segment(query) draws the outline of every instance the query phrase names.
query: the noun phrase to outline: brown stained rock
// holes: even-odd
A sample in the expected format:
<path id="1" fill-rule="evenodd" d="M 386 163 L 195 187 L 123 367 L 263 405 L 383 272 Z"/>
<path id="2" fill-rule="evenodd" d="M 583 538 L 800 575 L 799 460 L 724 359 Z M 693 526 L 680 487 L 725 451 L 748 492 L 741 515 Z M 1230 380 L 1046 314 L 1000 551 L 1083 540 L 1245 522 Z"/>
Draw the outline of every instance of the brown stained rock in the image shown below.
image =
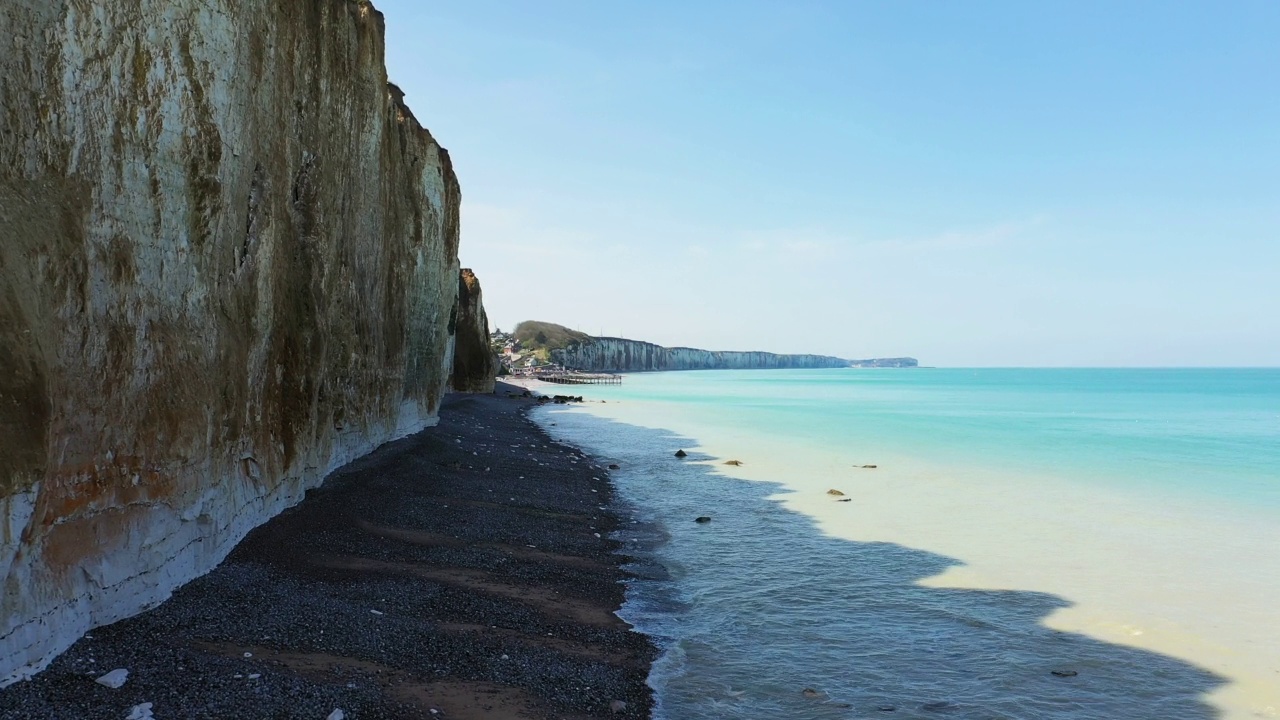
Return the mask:
<path id="1" fill-rule="evenodd" d="M 843 496 L 845 493 L 835 489 L 829 489 L 827 492 L 828 495 L 835 496 Z"/>
<path id="2" fill-rule="evenodd" d="M 96 2 L 92 12 L 70 11 L 65 3 L 28 2 L 0 9 L 0 76 L 6 79 L 0 103 L 0 444 L 0 584 L 24 590 L 0 594 L 0 683 L 47 661 L 100 619 L 114 621 L 169 596 L 175 586 L 212 569 L 245 533 L 320 483 L 327 470 L 433 421 L 446 387 L 452 329 L 447 322 L 458 294 L 459 188 L 448 154 L 419 123 L 385 74 L 382 16 L 365 3 L 281 3 L 172 0 L 157 14 L 146 3 Z M 62 85 L 90 65 L 107 84 Z"/>
<path id="3" fill-rule="evenodd" d="M 734 459 L 735 460 L 729 460 L 724 462 L 725 465 L 734 466 L 741 466 L 744 464 L 742 461 Z"/>
<path id="4" fill-rule="evenodd" d="M 450 386 L 454 391 L 488 393 L 494 390 L 497 361 L 491 347 L 487 316 L 483 307 L 481 287 L 477 277 L 471 269 L 465 267 L 459 271 L 459 285 L 455 324 L 455 343 Z"/>

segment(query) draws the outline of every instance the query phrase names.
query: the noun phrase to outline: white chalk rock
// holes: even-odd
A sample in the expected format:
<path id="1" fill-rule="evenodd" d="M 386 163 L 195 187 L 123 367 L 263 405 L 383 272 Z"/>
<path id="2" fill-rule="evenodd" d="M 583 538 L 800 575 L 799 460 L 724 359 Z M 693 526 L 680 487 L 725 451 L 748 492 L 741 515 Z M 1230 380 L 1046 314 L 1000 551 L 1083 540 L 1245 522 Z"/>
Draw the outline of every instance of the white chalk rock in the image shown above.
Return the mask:
<path id="1" fill-rule="evenodd" d="M 339 709 L 335 709 L 332 713 L 330 713 L 326 720 L 344 720 L 345 714 L 343 710 Z"/>
<path id="2" fill-rule="evenodd" d="M 126 669 L 121 668 L 113 670 L 97 678 L 95 682 L 99 684 L 114 689 L 118 689 L 124 685 L 130 672 Z"/>
<path id="3" fill-rule="evenodd" d="M 152 712 L 153 703 L 147 702 L 132 707 L 130 713 L 126 716 L 125 720 L 154 720 L 154 716 Z"/>

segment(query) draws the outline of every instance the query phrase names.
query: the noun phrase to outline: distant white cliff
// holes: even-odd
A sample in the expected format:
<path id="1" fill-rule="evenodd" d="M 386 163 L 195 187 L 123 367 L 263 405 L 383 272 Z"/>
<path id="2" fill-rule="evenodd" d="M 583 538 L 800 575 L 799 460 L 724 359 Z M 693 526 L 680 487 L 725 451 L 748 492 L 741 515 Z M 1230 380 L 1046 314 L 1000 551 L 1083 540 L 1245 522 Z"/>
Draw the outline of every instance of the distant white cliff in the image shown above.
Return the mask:
<path id="1" fill-rule="evenodd" d="M 810 354 L 780 354 L 758 351 L 715 351 L 684 347 L 664 347 L 649 342 L 607 337 L 593 337 L 571 341 L 565 347 L 550 350 L 551 361 L 571 369 L 592 372 L 628 372 L 674 370 L 719 369 L 773 369 L 840 368 L 856 366 L 895 367 L 915 367 L 916 361 L 910 358 L 852 361 L 836 357 Z"/>

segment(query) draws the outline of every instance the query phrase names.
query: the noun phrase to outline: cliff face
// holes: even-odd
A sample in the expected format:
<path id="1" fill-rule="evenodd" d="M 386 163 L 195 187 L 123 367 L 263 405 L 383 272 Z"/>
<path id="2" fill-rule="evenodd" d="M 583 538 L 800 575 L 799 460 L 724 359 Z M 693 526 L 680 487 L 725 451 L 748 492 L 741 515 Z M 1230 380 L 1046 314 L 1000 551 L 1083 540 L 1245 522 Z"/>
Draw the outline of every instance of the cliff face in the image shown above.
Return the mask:
<path id="1" fill-rule="evenodd" d="M 296 501 L 331 470 L 387 440 L 432 424 L 448 374 L 457 280 L 459 190 L 447 154 L 413 118 L 384 74 L 382 17 L 366 2 L 350 0 L 8 0 L 0 10 L 0 245 L 0 684 L 34 671 L 89 628 L 119 619 L 164 599 L 174 587 L 214 567 L 248 530 Z"/>
<path id="2" fill-rule="evenodd" d="M 785 355 L 763 352 L 713 351 L 682 347 L 668 348 L 645 342 L 616 338 L 599 337 L 551 351 L 552 361 L 571 369 L 593 372 L 625 372 L 671 370 L 718 369 L 767 369 L 848 367 L 848 361 L 833 357 L 816 355 Z"/>
<path id="3" fill-rule="evenodd" d="M 487 316 L 483 308 L 480 284 L 472 270 L 464 268 L 460 271 L 458 295 L 456 335 L 451 384 L 452 389 L 462 392 L 492 392 L 495 386 L 496 360 L 491 345 Z"/>
<path id="4" fill-rule="evenodd" d="M 900 357 L 896 358 L 877 358 L 871 359 L 849 360 L 850 364 L 854 367 L 867 368 L 913 368 L 918 367 L 918 363 L 917 359 L 909 357 Z"/>

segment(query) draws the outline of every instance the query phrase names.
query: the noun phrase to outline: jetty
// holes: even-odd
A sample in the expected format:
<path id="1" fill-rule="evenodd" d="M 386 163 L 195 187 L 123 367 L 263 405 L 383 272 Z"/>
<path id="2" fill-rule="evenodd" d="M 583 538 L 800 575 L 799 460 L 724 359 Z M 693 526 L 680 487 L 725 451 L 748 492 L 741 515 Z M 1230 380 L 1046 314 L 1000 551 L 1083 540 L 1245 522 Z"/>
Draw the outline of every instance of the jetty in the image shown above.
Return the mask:
<path id="1" fill-rule="evenodd" d="M 532 376 L 541 381 L 558 384 L 593 385 L 607 384 L 612 385 L 619 385 L 623 382 L 621 375 L 605 373 L 588 373 L 565 371 L 566 372 L 538 373 Z"/>

